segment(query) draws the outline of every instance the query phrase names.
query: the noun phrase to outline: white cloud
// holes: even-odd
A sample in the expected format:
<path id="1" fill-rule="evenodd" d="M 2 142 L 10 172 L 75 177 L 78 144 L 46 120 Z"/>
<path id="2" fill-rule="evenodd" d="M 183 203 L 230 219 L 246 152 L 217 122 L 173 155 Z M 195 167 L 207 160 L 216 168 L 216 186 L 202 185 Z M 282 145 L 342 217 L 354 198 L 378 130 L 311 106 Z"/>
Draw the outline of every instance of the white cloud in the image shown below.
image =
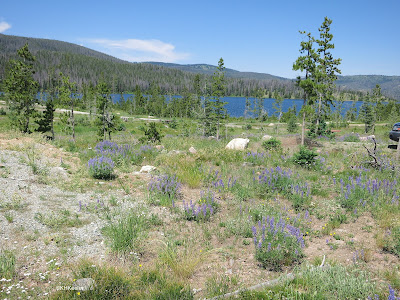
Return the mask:
<path id="1" fill-rule="evenodd" d="M 4 21 L 0 22 L 0 33 L 2 33 L 7 30 L 11 28 L 11 25 Z"/>
<path id="2" fill-rule="evenodd" d="M 188 58 L 190 54 L 176 52 L 174 45 L 153 39 L 149 40 L 130 39 L 122 40 L 96 39 L 90 39 L 85 41 L 87 42 L 105 48 L 107 53 L 116 57 L 133 62 L 153 61 L 170 62 L 176 62 Z"/>

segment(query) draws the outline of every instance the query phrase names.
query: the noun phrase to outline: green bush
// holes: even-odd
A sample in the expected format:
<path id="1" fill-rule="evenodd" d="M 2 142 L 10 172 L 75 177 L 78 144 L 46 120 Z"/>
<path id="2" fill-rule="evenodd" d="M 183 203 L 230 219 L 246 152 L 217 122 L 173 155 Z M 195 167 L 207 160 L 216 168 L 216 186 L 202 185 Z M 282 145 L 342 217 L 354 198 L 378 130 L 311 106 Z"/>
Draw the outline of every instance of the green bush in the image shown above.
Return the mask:
<path id="1" fill-rule="evenodd" d="M 92 177 L 98 179 L 104 179 L 104 180 L 113 178 L 113 172 L 115 165 L 112 159 L 103 155 L 101 156 L 95 157 L 89 160 L 88 163 L 89 172 Z"/>
<path id="2" fill-rule="evenodd" d="M 272 138 L 268 140 L 263 142 L 262 145 L 263 148 L 268 151 L 273 150 L 281 150 L 281 141 L 276 139 L 277 138 L 272 137 Z"/>
<path id="3" fill-rule="evenodd" d="M 257 231 L 255 226 L 252 228 L 254 237 L 254 242 L 256 249 L 256 258 L 264 268 L 274 271 L 281 271 L 284 266 L 290 266 L 299 261 L 304 256 L 302 248 L 304 245 L 303 237 L 300 232 L 299 229 L 289 225 L 287 227 L 287 231 L 285 231 L 285 223 L 281 220 L 275 224 L 272 217 L 263 228 L 258 235 L 259 239 L 257 241 Z"/>
<path id="4" fill-rule="evenodd" d="M 163 137 L 159 131 L 156 126 L 156 123 L 153 122 L 149 123 L 148 127 L 143 127 L 140 129 L 144 131 L 144 137 L 141 137 L 139 140 L 143 143 L 147 141 L 152 143 L 161 142 L 162 137 Z"/>
<path id="5" fill-rule="evenodd" d="M 298 126 L 296 122 L 297 120 L 296 116 L 292 115 L 289 119 L 287 123 L 287 131 L 290 133 L 296 133 L 298 129 Z"/>
<path id="6" fill-rule="evenodd" d="M 319 155 L 318 154 L 311 150 L 306 148 L 305 146 L 301 146 L 299 152 L 294 153 L 293 158 L 294 163 L 295 163 L 307 168 L 312 168 L 316 164 L 315 157 Z"/>

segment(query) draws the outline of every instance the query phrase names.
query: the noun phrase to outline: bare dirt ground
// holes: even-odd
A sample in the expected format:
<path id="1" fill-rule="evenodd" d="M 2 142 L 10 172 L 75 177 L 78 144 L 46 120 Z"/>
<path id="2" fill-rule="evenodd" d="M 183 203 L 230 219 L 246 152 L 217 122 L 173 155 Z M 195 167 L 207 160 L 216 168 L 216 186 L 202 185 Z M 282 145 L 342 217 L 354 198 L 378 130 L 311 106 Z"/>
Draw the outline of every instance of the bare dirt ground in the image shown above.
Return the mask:
<path id="1" fill-rule="evenodd" d="M 0 136 L 0 248 L 15 251 L 18 263 L 18 278 L 30 289 L 38 288 L 51 292 L 60 277 L 70 277 L 74 264 L 85 257 L 97 262 L 121 263 L 120 259 L 110 252 L 101 229 L 107 223 L 97 211 L 111 206 L 112 198 L 122 211 L 146 203 L 146 196 L 144 189 L 150 177 L 145 174 L 121 174 L 120 178 L 127 186 L 123 189 L 118 181 L 108 182 L 96 182 L 92 190 L 82 191 L 75 187 L 77 173 L 81 172 L 80 159 L 74 155 L 46 143 L 28 137 L 16 138 Z M 190 261 L 196 261 L 194 271 L 183 279 L 190 282 L 192 288 L 204 290 L 207 279 L 211 276 L 228 276 L 237 280 L 237 288 L 250 286 L 276 277 L 281 274 L 260 268 L 254 256 L 254 247 L 250 239 L 225 236 L 225 226 L 205 224 L 200 228 L 194 224 L 179 219 L 165 207 L 149 206 L 150 212 L 159 216 L 163 221 L 163 225 L 150 232 L 140 254 L 140 262 L 145 267 L 154 265 L 166 242 L 165 236 L 178 235 L 177 239 L 199 240 L 206 241 L 205 245 L 193 243 L 189 248 L 191 253 L 181 256 Z M 365 214 L 343 225 L 326 235 L 320 234 L 312 237 L 306 236 L 306 259 L 312 262 L 325 256 L 330 263 L 338 262 L 345 265 L 356 264 L 363 264 L 375 274 L 400 263 L 398 258 L 382 251 L 376 243 L 377 225 L 369 214 Z M 230 209 L 227 199 L 220 199 L 221 212 L 213 224 L 222 224 Z M 182 198 L 186 201 L 199 198 L 200 190 L 183 187 Z M 324 222 L 312 216 L 312 230 L 319 231 L 324 226 Z M 298 144 L 295 137 L 282 138 L 283 144 L 290 148 Z M 133 263 L 134 260 L 125 257 L 123 261 Z M 201 290 L 196 296 L 201 298 L 204 294 Z M 33 163 L 39 170 L 33 171 Z M 283 201 L 281 205 L 290 205 Z"/>

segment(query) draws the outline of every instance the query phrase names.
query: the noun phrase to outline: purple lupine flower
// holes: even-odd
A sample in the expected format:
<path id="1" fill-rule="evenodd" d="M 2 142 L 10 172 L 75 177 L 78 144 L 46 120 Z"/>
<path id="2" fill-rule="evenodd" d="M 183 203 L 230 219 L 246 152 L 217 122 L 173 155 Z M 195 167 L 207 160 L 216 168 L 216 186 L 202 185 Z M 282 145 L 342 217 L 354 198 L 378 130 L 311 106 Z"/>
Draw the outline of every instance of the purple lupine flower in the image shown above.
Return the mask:
<path id="1" fill-rule="evenodd" d="M 257 230 L 255 226 L 252 226 L 252 230 L 253 236 L 256 236 L 257 234 Z"/>
<path id="2" fill-rule="evenodd" d="M 394 300 L 399 299 L 395 296 L 395 292 L 394 290 L 391 286 L 390 284 L 389 286 L 389 293 L 388 300 Z"/>

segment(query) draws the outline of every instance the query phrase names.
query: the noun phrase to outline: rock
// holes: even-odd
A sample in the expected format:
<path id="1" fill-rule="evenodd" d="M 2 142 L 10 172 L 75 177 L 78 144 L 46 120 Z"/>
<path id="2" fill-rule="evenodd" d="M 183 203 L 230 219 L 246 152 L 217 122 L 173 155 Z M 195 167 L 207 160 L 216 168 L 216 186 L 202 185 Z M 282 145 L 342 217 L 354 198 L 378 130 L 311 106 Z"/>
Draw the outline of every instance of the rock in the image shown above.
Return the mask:
<path id="1" fill-rule="evenodd" d="M 274 137 L 271 136 L 269 135 L 264 135 L 262 138 L 263 141 L 269 140 Z"/>
<path id="2" fill-rule="evenodd" d="M 208 140 L 214 140 L 217 138 L 214 136 L 210 136 L 209 135 Z"/>
<path id="3" fill-rule="evenodd" d="M 72 289 L 78 291 L 84 291 L 91 290 L 95 287 L 95 283 L 94 279 L 90 278 L 83 278 L 76 280 L 73 284 Z"/>
<path id="4" fill-rule="evenodd" d="M 173 154 L 183 154 L 184 152 L 185 151 L 177 150 L 172 150 L 168 153 Z"/>
<path id="5" fill-rule="evenodd" d="M 140 171 L 140 173 L 149 173 L 157 169 L 156 168 L 156 167 L 148 165 L 144 166 L 143 165 Z"/>
<path id="6" fill-rule="evenodd" d="M 203 288 L 196 289 L 195 287 L 193 290 L 193 294 L 195 294 L 203 290 L 201 289 Z"/>
<path id="7" fill-rule="evenodd" d="M 189 150 L 190 153 L 195 154 L 197 153 L 197 151 L 194 147 L 190 147 Z"/>
<path id="8" fill-rule="evenodd" d="M 267 126 L 272 127 L 276 124 L 272 123 L 268 123 L 270 124 Z"/>
<path id="9" fill-rule="evenodd" d="M 249 139 L 239 138 L 235 138 L 228 143 L 225 148 L 227 149 L 238 150 L 244 150 L 247 146 L 249 142 Z"/>
<path id="10" fill-rule="evenodd" d="M 56 178 L 64 180 L 66 180 L 68 179 L 68 175 L 65 169 L 61 167 L 52 167 L 50 170 L 50 177 L 52 178 Z"/>
<path id="11" fill-rule="evenodd" d="M 362 141 L 366 141 L 370 140 L 375 139 L 375 135 L 369 135 L 371 136 L 361 137 L 360 135 L 359 140 Z"/>

